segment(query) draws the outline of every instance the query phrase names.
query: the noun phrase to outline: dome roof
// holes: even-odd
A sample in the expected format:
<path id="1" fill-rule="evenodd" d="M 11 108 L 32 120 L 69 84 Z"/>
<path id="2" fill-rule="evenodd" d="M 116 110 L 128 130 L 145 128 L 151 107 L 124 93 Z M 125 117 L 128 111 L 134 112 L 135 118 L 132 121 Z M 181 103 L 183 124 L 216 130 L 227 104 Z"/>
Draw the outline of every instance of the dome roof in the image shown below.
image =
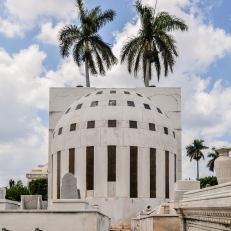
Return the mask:
<path id="1" fill-rule="evenodd" d="M 173 127 L 168 117 L 161 107 L 147 97 L 131 90 L 123 89 L 101 89 L 86 95 L 77 100 L 68 107 L 58 122 L 56 126 L 53 138 L 53 144 L 52 153 L 62 150 L 79 147 L 94 146 L 118 145 L 121 146 L 135 146 L 147 147 L 155 146 L 156 148 L 165 149 L 177 153 L 177 145 Z M 116 127 L 108 127 L 109 120 L 116 120 Z M 88 129 L 88 121 L 94 121 L 94 129 Z M 131 121 L 135 121 L 137 125 L 137 129 L 131 129 Z M 150 124 L 155 124 L 150 130 Z M 71 125 L 73 126 L 71 132 Z"/>

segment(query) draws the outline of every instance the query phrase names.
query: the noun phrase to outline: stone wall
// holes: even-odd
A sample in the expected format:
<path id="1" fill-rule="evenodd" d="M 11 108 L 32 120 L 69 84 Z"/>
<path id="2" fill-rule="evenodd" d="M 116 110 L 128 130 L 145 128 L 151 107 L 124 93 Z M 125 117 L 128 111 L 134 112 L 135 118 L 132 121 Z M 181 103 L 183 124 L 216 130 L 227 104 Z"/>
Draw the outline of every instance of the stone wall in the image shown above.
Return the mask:
<path id="1" fill-rule="evenodd" d="M 15 230 L 20 231 L 31 230 L 35 230 L 35 228 L 39 228 L 40 230 L 49 231 L 71 231 L 75 230 L 86 231 L 109 231 L 110 225 L 110 221 L 108 217 L 96 211 L 85 210 L 85 211 L 52 211 L 0 211 L 0 228 L 4 227 L 8 230 Z"/>
<path id="2" fill-rule="evenodd" d="M 181 219 L 181 231 L 194 231 L 205 230 L 209 231 L 222 230 L 231 230 L 231 182 L 222 184 L 215 186 L 193 191 L 188 192 L 184 193 L 183 199 L 179 201 L 175 208 L 177 212 Z"/>

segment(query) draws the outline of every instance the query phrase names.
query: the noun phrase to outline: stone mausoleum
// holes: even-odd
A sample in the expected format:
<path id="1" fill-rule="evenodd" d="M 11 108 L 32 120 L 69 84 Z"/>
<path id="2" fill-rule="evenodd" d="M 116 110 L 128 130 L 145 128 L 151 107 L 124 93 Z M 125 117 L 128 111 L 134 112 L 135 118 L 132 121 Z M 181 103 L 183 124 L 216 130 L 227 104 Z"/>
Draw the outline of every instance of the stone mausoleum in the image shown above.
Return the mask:
<path id="1" fill-rule="evenodd" d="M 130 227 L 131 218 L 148 205 L 154 208 L 162 203 L 169 201 L 170 195 L 176 181 L 181 179 L 181 88 L 157 88 L 153 87 L 147 88 L 120 89 L 81 88 L 50 88 L 50 121 L 49 134 L 50 138 L 49 161 L 49 209 L 53 206 L 52 200 L 60 199 L 62 179 L 66 173 L 73 173 L 77 179 L 77 186 L 80 191 L 81 198 L 92 204 L 98 206 L 99 210 L 110 217 L 112 227 Z"/>

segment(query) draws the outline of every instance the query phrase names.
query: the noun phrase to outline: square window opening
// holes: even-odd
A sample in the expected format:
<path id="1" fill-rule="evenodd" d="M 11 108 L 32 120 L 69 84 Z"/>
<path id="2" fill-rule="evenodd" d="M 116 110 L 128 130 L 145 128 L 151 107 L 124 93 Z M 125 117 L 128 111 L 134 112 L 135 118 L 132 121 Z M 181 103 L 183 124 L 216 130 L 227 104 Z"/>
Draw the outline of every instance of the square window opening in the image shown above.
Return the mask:
<path id="1" fill-rule="evenodd" d="M 149 130 L 154 131 L 156 131 L 155 124 L 151 123 L 149 123 Z"/>
<path id="2" fill-rule="evenodd" d="M 129 121 L 130 128 L 136 128 L 137 130 L 137 121 Z"/>
<path id="3" fill-rule="evenodd" d="M 96 93 L 98 94 L 96 95 L 101 94 L 102 94 L 103 91 L 100 91 Z"/>
<path id="4" fill-rule="evenodd" d="M 127 101 L 127 105 L 130 106 L 135 107 L 135 105 L 133 101 Z"/>
<path id="5" fill-rule="evenodd" d="M 157 111 L 162 114 L 163 114 L 161 110 L 158 108 L 157 107 Z"/>
<path id="6" fill-rule="evenodd" d="M 116 106 L 116 100 L 109 100 L 109 106 Z"/>
<path id="7" fill-rule="evenodd" d="M 145 110 L 146 109 L 151 110 L 150 106 L 149 105 L 144 103 Z"/>
<path id="8" fill-rule="evenodd" d="M 91 103 L 91 107 L 95 107 L 98 106 L 98 101 L 94 101 Z"/>
<path id="9" fill-rule="evenodd" d="M 76 110 L 77 110 L 81 109 L 83 104 L 78 104 L 76 108 Z"/>
<path id="10" fill-rule="evenodd" d="M 87 126 L 88 129 L 93 128 L 95 128 L 95 121 L 88 121 Z"/>
<path id="11" fill-rule="evenodd" d="M 116 120 L 108 120 L 108 127 L 116 127 Z"/>
<path id="12" fill-rule="evenodd" d="M 70 125 L 70 131 L 75 131 L 76 129 L 76 123 L 74 123 Z"/>
<path id="13" fill-rule="evenodd" d="M 70 111 L 71 107 L 70 109 L 69 107 L 65 113 L 66 114 Z"/>
<path id="14" fill-rule="evenodd" d="M 112 90 L 111 92 L 110 90 L 110 94 L 116 94 L 116 91 Z"/>
<path id="15" fill-rule="evenodd" d="M 62 128 L 63 127 L 59 128 L 58 135 L 61 135 L 62 133 Z"/>
<path id="16" fill-rule="evenodd" d="M 167 136 L 168 134 L 168 128 L 164 127 L 164 132 Z"/>
<path id="17" fill-rule="evenodd" d="M 123 92 L 126 94 L 130 94 L 130 92 L 126 91 Z"/>

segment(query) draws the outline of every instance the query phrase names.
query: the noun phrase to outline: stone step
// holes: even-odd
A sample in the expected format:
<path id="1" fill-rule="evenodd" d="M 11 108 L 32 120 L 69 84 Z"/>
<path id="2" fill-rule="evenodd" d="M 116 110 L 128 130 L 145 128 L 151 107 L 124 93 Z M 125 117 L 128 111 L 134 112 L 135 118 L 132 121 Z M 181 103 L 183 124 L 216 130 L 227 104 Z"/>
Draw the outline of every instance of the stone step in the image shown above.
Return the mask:
<path id="1" fill-rule="evenodd" d="M 131 231 L 131 229 L 127 229 L 129 228 L 125 229 L 110 229 L 110 231 Z"/>

